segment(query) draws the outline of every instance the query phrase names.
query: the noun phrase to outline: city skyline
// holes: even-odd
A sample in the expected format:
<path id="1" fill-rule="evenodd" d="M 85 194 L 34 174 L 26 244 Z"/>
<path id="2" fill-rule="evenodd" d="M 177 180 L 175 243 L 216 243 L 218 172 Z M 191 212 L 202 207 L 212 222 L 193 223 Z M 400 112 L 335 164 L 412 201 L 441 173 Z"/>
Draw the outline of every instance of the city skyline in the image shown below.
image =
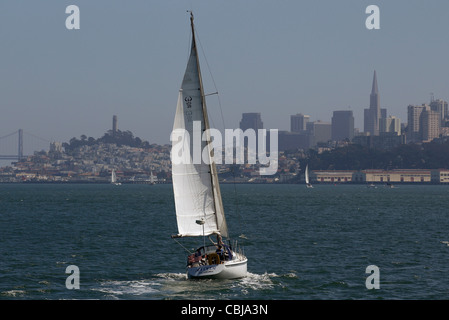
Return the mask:
<path id="1" fill-rule="evenodd" d="M 352 110 L 333 110 L 330 122 L 319 120 L 310 121 L 310 116 L 299 113 L 290 116 L 290 130 L 280 130 L 282 143 L 280 142 L 283 147 L 280 151 L 284 150 L 286 146 L 305 149 L 315 147 L 318 142 L 324 143 L 330 141 L 337 142 L 346 140 L 352 142 L 353 138 L 359 136 L 355 143 L 364 145 L 368 142 L 360 140 L 360 136 L 377 136 L 387 133 L 393 133 L 398 136 L 403 135 L 402 128 L 412 124 L 407 133 L 408 141 L 396 138 L 395 143 L 416 142 L 429 142 L 442 134 L 447 137 L 449 131 L 446 122 L 448 118 L 448 104 L 445 100 L 431 98 L 430 104 L 412 105 L 407 105 L 407 120 L 403 121 L 392 114 L 387 117 L 387 109 L 380 108 L 379 93 L 376 70 L 374 70 L 369 108 L 364 109 L 364 126 L 362 131 L 354 126 L 355 120 Z M 248 129 L 255 130 L 264 129 L 261 112 L 253 112 L 249 113 L 242 113 L 239 128 L 244 131 Z M 18 152 L 19 158 L 24 155 L 23 140 L 23 129 L 17 130 L 19 145 Z M 118 115 L 112 115 L 112 127 L 108 130 L 114 136 L 118 129 Z M 80 134 L 81 139 L 87 139 L 86 135 Z M 2 164 L 10 161 L 0 159 Z M 125 131 L 132 132 L 129 128 L 124 128 Z M 60 143 L 68 141 L 53 140 Z M 42 142 L 42 138 L 34 136 Z M 9 155 L 15 154 L 13 150 Z M 0 155 L 2 149 L 0 143 Z M 95 139 L 93 136 L 88 139 Z M 45 147 L 40 149 L 49 149 Z"/>
<path id="2" fill-rule="evenodd" d="M 420 142 L 428 142 L 442 134 L 447 137 L 449 128 L 443 128 L 448 115 L 448 104 L 445 100 L 432 98 L 430 104 L 414 105 L 407 105 L 407 121 L 402 121 L 394 115 L 387 116 L 387 110 L 379 107 L 379 94 L 376 71 L 374 71 L 370 100 L 370 108 L 364 110 L 364 131 L 354 127 L 355 121 L 352 110 L 334 110 L 330 122 L 318 120 L 310 121 L 310 116 L 300 113 L 290 116 L 290 130 L 279 130 L 279 151 L 284 151 L 293 148 L 307 149 L 316 147 L 318 143 L 326 143 L 330 141 L 337 143 L 346 140 L 352 142 L 355 136 L 354 143 L 377 148 L 390 148 L 398 144 Z M 251 113 L 242 113 L 239 127 L 244 131 L 248 129 L 256 130 L 264 128 L 261 112 L 253 112 Z M 23 146 L 23 129 L 18 129 L 19 143 L 18 155 L 32 154 L 29 144 L 25 154 Z M 114 135 L 118 129 L 118 115 L 112 115 L 112 127 L 108 130 Z M 407 139 L 402 131 L 403 125 L 407 126 L 409 121 L 413 125 L 407 133 Z M 379 136 L 379 134 L 384 136 L 376 140 L 367 140 L 366 135 Z M 0 167 L 9 165 L 11 160 L 0 160 Z M 373 125 L 370 121 L 377 123 L 377 133 L 372 133 Z M 27 133 L 28 137 L 32 136 L 42 142 L 42 138 Z M 379 118 L 373 120 L 371 114 L 380 114 Z M 33 151 L 48 150 L 48 146 L 45 146 Z M 80 134 L 81 139 L 87 139 L 86 135 Z M 133 132 L 128 128 L 123 128 L 124 131 Z M 69 141 L 53 140 L 60 143 Z M 15 150 L 9 154 L 16 154 Z M 3 146 L 0 142 L 0 151 Z M 385 132 L 390 134 L 385 136 Z"/>
<path id="3" fill-rule="evenodd" d="M 442 1 L 423 3 L 419 1 L 375 1 L 380 9 L 380 30 L 367 30 L 365 25 L 367 1 L 284 3 L 265 1 L 229 2 L 179 1 L 150 3 L 139 1 L 124 5 L 117 1 L 85 1 L 36 3 L 29 1 L 16 2 L 8 0 L 0 5 L 0 39 L 3 49 L 0 61 L 2 72 L 0 78 L 1 136 L 21 128 L 52 141 L 67 141 L 82 134 L 98 138 L 109 128 L 111 115 L 118 115 L 121 129 L 129 129 L 136 135 L 152 143 L 164 144 L 169 142 L 177 95 L 188 50 L 188 10 L 194 10 L 201 47 L 207 59 L 201 57 L 206 93 L 220 91 L 220 101 L 214 96 L 207 97 L 212 126 L 222 130 L 221 112 L 226 128 L 238 128 L 242 113 L 260 112 L 266 129 L 290 130 L 290 116 L 300 113 L 309 115 L 311 121 L 330 121 L 334 110 L 352 110 L 356 127 L 363 131 L 363 110 L 368 108 L 373 71 L 376 70 L 381 92 L 381 106 L 406 123 L 408 106 L 429 103 L 431 96 L 448 101 L 449 84 L 445 80 L 449 67 L 445 61 L 449 46 L 444 33 L 449 27 L 445 14 L 449 4 Z M 65 8 L 71 4 L 79 5 L 81 15 L 81 29 L 76 31 L 68 31 L 64 25 L 66 17 Z M 415 25 L 409 21 L 426 21 Z"/>

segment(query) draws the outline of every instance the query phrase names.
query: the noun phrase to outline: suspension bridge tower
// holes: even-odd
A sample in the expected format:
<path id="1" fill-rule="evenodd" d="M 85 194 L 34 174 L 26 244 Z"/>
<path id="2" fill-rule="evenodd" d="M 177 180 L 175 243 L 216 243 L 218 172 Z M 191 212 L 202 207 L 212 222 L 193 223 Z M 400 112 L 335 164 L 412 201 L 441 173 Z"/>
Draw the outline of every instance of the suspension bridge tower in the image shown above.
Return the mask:
<path id="1" fill-rule="evenodd" d="M 20 161 L 23 157 L 23 129 L 19 129 L 18 132 L 18 160 Z"/>

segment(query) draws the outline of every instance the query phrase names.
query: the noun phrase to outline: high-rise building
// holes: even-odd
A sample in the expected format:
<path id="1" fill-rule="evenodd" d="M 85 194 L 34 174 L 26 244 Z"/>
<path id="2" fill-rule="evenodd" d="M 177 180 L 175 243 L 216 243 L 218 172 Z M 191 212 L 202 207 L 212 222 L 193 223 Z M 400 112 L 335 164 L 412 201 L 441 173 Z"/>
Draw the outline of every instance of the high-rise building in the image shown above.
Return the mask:
<path id="1" fill-rule="evenodd" d="M 409 105 L 407 108 L 407 117 L 408 121 L 407 136 L 407 142 L 417 142 L 422 140 L 421 129 L 421 115 L 423 111 L 431 108 L 427 105 L 424 104 L 420 106 Z"/>
<path id="2" fill-rule="evenodd" d="M 242 119 L 240 122 L 240 128 L 244 131 L 248 129 L 252 129 L 256 131 L 256 135 L 258 129 L 263 129 L 263 123 L 261 119 L 261 113 L 243 113 L 242 115 Z"/>
<path id="3" fill-rule="evenodd" d="M 380 100 L 377 82 L 377 78 L 376 71 L 374 71 L 373 81 L 372 86 L 372 90 L 370 96 L 370 106 L 368 109 L 364 109 L 364 131 L 372 135 L 379 135 L 379 124 L 381 116 Z"/>
<path id="4" fill-rule="evenodd" d="M 334 111 L 332 119 L 332 141 L 341 141 L 347 139 L 352 140 L 354 136 L 354 118 L 352 110 L 345 110 L 341 111 Z"/>
<path id="5" fill-rule="evenodd" d="M 291 116 L 291 132 L 302 132 L 306 131 L 307 127 L 307 123 L 309 122 L 310 116 L 299 113 L 300 114 L 292 115 Z"/>
<path id="6" fill-rule="evenodd" d="M 385 117 L 380 119 L 380 127 L 379 129 L 380 133 L 394 133 L 397 135 L 401 135 L 401 124 L 400 119 L 394 116 L 389 116 L 391 117 Z"/>
<path id="7" fill-rule="evenodd" d="M 426 104 L 422 104 L 421 106 L 408 105 L 408 123 L 407 142 L 428 142 L 434 139 L 439 137 L 441 128 L 441 114 L 437 111 L 432 110 L 430 106 Z"/>
<path id="8" fill-rule="evenodd" d="M 332 138 L 332 127 L 331 123 L 327 122 L 325 122 L 318 120 L 320 121 L 309 122 L 307 125 L 307 130 L 309 135 L 310 141 L 310 147 L 313 147 L 317 145 L 317 143 L 325 143 L 331 140 Z"/>
<path id="9" fill-rule="evenodd" d="M 246 129 L 251 129 L 255 131 L 256 145 L 256 150 L 252 150 L 257 152 L 259 150 L 258 147 L 258 131 L 259 129 L 263 129 L 263 123 L 261 119 L 261 113 L 243 113 L 242 115 L 242 119 L 240 122 L 240 129 L 244 131 L 248 130 Z M 248 144 L 249 141 L 245 141 L 244 146 L 246 147 L 250 146 Z M 267 145 L 265 150 L 269 150 L 269 145 Z"/>
<path id="10" fill-rule="evenodd" d="M 423 142 L 429 142 L 436 138 L 438 138 L 440 134 L 441 120 L 441 115 L 439 112 L 431 110 L 430 108 L 426 108 L 421 115 L 421 133 Z"/>
<path id="11" fill-rule="evenodd" d="M 445 124 L 446 119 L 448 116 L 448 103 L 445 101 L 441 99 L 434 100 L 432 99 L 430 106 L 431 110 L 437 112 L 440 116 L 440 120 L 441 126 L 444 126 Z"/>
<path id="12" fill-rule="evenodd" d="M 278 131 L 278 151 L 283 151 L 301 149 L 307 150 L 310 144 L 310 140 L 309 136 L 306 131 L 299 133 L 301 132 L 282 131 Z"/>

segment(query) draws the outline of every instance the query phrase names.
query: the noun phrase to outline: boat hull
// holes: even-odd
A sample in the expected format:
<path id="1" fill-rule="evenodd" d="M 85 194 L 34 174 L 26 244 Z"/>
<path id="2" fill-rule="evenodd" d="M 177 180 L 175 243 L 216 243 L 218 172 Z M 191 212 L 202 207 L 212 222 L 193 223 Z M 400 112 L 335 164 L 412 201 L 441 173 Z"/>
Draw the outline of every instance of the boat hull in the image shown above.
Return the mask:
<path id="1" fill-rule="evenodd" d="M 233 279 L 242 278 L 247 275 L 247 260 L 246 258 L 242 260 L 233 261 L 229 261 L 225 263 L 213 265 L 207 265 L 195 267 L 189 267 L 187 270 L 187 277 L 190 279 Z"/>

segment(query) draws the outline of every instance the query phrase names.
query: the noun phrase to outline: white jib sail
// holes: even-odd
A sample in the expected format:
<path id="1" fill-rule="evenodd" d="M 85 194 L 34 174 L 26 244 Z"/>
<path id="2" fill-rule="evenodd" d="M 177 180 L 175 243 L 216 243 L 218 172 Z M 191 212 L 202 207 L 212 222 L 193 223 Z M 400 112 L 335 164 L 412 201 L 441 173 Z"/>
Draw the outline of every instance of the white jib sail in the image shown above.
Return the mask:
<path id="1" fill-rule="evenodd" d="M 179 95 L 172 136 L 180 139 L 172 142 L 172 153 L 176 152 L 177 161 L 172 161 L 172 175 L 177 221 L 179 236 L 199 236 L 217 233 L 227 237 L 227 230 L 216 173 L 215 165 L 206 164 L 201 157 L 202 151 L 208 148 L 206 140 L 199 143 L 198 137 L 202 137 L 203 132 L 208 126 L 206 114 L 204 116 L 202 87 L 194 38 L 193 37 L 192 48 Z M 198 220 L 203 220 L 205 224 L 197 224 Z"/>

